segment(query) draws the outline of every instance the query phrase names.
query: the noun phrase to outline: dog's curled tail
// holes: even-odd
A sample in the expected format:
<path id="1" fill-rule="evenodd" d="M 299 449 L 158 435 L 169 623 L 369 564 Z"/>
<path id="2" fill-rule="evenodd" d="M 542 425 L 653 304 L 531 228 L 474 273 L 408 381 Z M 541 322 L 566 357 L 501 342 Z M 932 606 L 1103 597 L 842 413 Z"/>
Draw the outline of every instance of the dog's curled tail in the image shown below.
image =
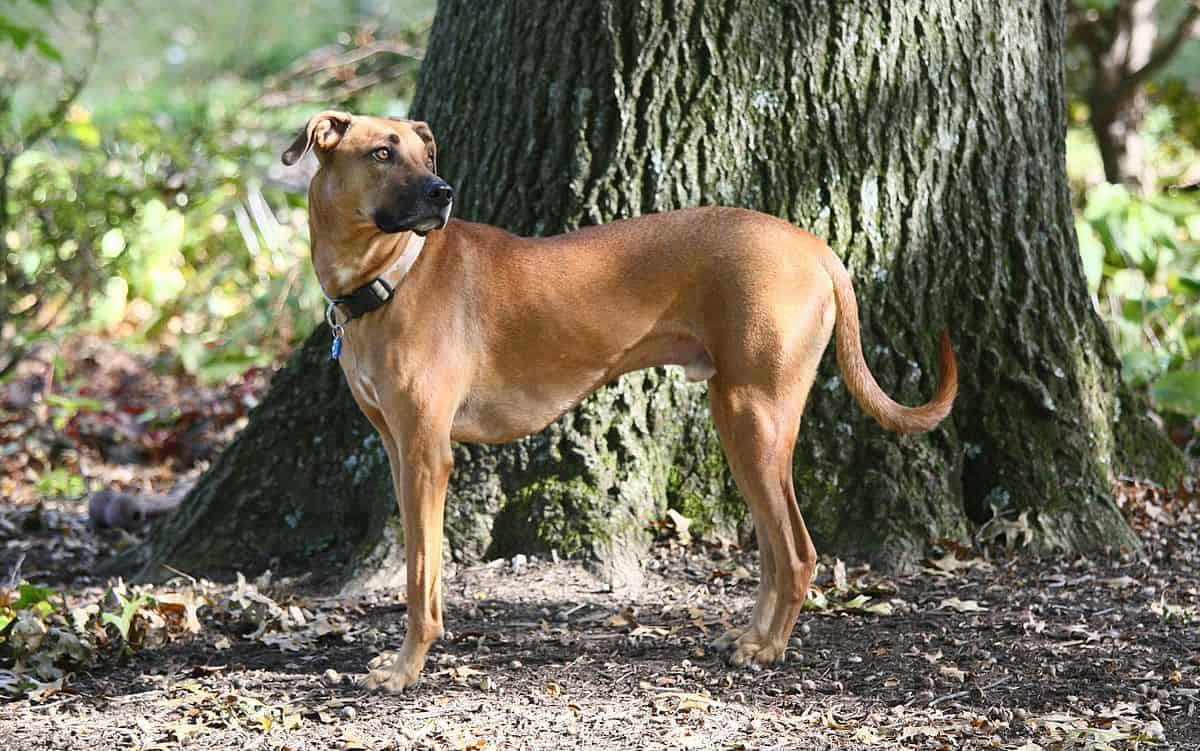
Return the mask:
<path id="1" fill-rule="evenodd" d="M 905 406 L 891 399 L 876 382 L 864 358 L 861 342 L 857 299 L 848 273 L 838 257 L 821 242 L 820 262 L 832 280 L 837 312 L 835 333 L 838 363 L 848 388 L 864 410 L 888 430 L 901 433 L 923 432 L 933 428 L 949 414 L 957 392 L 957 366 L 949 331 L 943 331 L 940 346 L 940 374 L 938 390 L 930 401 L 918 407 Z"/>

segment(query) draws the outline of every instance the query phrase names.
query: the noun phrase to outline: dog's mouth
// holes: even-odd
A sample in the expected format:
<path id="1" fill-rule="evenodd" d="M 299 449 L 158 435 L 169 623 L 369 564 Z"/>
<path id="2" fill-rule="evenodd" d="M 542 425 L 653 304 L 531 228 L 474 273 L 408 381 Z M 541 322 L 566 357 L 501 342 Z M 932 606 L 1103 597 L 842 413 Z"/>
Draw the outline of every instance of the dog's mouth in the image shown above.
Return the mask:
<path id="1" fill-rule="evenodd" d="M 378 214 L 375 219 L 376 226 L 385 233 L 397 233 L 411 231 L 423 236 L 431 231 L 445 228 L 448 223 L 452 211 L 453 201 L 444 207 L 433 208 L 434 214 L 412 218 L 396 219 L 383 214 Z"/>
<path id="2" fill-rule="evenodd" d="M 420 235 L 424 235 L 430 231 L 443 229 L 448 223 L 452 211 L 453 201 L 451 203 L 439 209 L 437 215 L 433 217 L 424 218 L 413 225 L 412 230 Z"/>

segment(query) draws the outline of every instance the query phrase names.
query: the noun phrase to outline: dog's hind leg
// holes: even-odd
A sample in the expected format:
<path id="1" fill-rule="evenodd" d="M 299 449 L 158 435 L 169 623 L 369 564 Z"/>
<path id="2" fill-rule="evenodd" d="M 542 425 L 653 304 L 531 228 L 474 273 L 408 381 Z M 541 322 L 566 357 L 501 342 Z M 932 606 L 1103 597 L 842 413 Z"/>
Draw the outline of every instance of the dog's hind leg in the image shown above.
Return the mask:
<path id="1" fill-rule="evenodd" d="M 768 622 L 773 618 L 775 603 L 775 564 L 770 545 L 770 536 L 759 520 L 758 515 L 753 515 L 760 563 L 760 579 L 757 596 L 750 622 Z M 713 642 L 712 648 L 721 651 L 732 650 L 735 642 L 746 632 L 745 628 L 732 627 Z"/>
<path id="2" fill-rule="evenodd" d="M 782 659 L 816 566 L 816 551 L 799 510 L 794 490 L 791 462 L 801 416 L 834 321 L 834 307 L 830 304 L 813 308 L 812 320 L 804 321 L 793 351 L 782 358 L 784 377 L 764 385 L 752 382 L 732 383 L 720 373 L 710 382 L 712 413 L 732 473 L 753 514 L 760 547 L 762 575 L 758 599 L 748 627 L 735 639 L 731 662 L 737 665 L 768 664 Z M 771 367 L 746 370 L 769 375 Z"/>

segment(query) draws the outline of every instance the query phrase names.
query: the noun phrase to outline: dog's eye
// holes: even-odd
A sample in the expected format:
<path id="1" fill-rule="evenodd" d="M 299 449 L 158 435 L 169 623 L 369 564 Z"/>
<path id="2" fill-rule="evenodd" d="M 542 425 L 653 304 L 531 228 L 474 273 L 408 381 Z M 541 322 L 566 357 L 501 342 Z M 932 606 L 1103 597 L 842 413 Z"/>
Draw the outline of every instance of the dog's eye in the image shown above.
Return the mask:
<path id="1" fill-rule="evenodd" d="M 380 147 L 372 152 L 371 157 L 378 162 L 387 162 L 391 160 L 392 152 L 390 148 L 384 147 Z"/>

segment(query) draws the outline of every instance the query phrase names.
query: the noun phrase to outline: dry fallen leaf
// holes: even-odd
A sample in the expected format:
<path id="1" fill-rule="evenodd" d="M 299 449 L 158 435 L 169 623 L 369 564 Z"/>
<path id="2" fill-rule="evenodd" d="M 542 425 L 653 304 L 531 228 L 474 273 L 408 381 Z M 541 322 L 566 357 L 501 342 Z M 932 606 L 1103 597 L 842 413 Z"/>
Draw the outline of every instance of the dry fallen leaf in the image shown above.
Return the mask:
<path id="1" fill-rule="evenodd" d="M 447 669 L 438 673 L 448 675 L 454 680 L 460 682 L 466 682 L 469 678 L 477 676 L 484 676 L 486 672 L 465 665 Z"/>
<path id="2" fill-rule="evenodd" d="M 159 612 L 165 615 L 180 619 L 186 631 L 194 634 L 200 632 L 201 627 L 197 614 L 199 606 L 204 602 L 191 593 L 183 592 L 174 592 L 155 595 L 154 599 Z"/>
<path id="3" fill-rule="evenodd" d="M 965 682 L 967 674 L 968 673 L 952 665 L 939 666 L 939 673 L 943 676 L 951 680 L 961 683 Z"/>
<path id="4" fill-rule="evenodd" d="M 962 600 L 956 597 L 952 597 L 944 600 L 939 604 L 938 609 L 949 608 L 961 613 L 976 612 L 984 612 L 988 610 L 986 607 L 981 606 L 977 600 Z"/>
<path id="5" fill-rule="evenodd" d="M 691 544 L 692 540 L 689 530 L 691 521 L 674 509 L 667 509 L 666 516 L 672 526 L 680 543 L 685 546 Z"/>
<path id="6" fill-rule="evenodd" d="M 637 625 L 634 608 L 626 607 L 620 612 L 614 615 L 608 619 L 608 624 L 613 627 L 620 628 Z"/>
<path id="7" fill-rule="evenodd" d="M 370 744 L 365 740 L 348 730 L 343 733 L 341 751 L 366 751 L 370 748 Z"/>
<path id="8" fill-rule="evenodd" d="M 938 558 L 932 558 L 928 560 L 929 566 L 939 572 L 950 574 L 963 570 L 968 570 L 982 563 L 982 560 L 977 558 L 965 559 L 960 559 L 954 553 L 950 553 Z"/>
<path id="9" fill-rule="evenodd" d="M 840 559 L 836 559 L 833 568 L 833 578 L 834 588 L 839 591 L 846 592 L 849 588 L 845 563 Z"/>
<path id="10" fill-rule="evenodd" d="M 1111 587 L 1116 589 L 1138 586 L 1140 582 L 1126 575 L 1125 576 L 1110 578 L 1101 580 L 1102 582 Z"/>
<path id="11" fill-rule="evenodd" d="M 930 726 L 907 726 L 902 729 L 898 739 L 902 742 L 911 738 L 922 737 L 935 738 L 942 734 L 938 728 Z"/>
<path id="12" fill-rule="evenodd" d="M 678 705 L 676 709 L 677 712 L 699 711 L 706 711 L 717 702 L 710 697 L 699 694 L 691 693 L 680 695 Z"/>

